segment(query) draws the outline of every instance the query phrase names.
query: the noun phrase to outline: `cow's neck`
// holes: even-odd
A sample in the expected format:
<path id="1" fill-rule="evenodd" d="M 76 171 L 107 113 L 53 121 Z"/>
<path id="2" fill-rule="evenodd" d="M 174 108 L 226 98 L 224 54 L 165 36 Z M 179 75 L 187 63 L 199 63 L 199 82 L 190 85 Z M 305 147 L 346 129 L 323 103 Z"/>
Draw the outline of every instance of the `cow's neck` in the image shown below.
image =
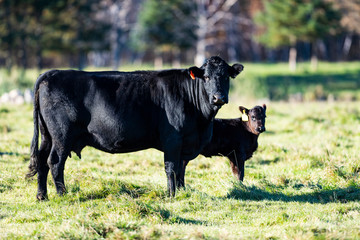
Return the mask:
<path id="1" fill-rule="evenodd" d="M 213 119 L 215 116 L 218 110 L 218 108 L 214 108 L 214 106 L 213 105 L 209 103 L 209 98 L 205 89 L 204 84 L 201 80 L 192 80 L 192 79 L 188 81 L 188 87 L 190 91 L 187 92 L 190 94 L 189 98 L 190 102 L 194 105 L 197 110 L 201 112 L 202 116 L 208 120 Z"/>

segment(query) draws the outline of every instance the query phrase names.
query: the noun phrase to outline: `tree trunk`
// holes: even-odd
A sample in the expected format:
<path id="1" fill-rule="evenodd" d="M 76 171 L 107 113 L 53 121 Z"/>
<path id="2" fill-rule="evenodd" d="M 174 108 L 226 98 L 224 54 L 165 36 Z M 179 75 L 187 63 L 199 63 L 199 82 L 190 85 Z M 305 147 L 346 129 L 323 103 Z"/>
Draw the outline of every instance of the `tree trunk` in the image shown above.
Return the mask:
<path id="1" fill-rule="evenodd" d="M 13 47 L 14 41 L 12 41 L 13 39 L 13 33 L 11 21 L 11 14 L 10 1 L 5 1 L 5 19 L 8 32 L 9 31 L 8 41 L 7 43 L 8 47 L 7 52 L 6 50 L 7 56 L 5 62 L 6 68 L 9 75 L 11 74 L 11 72 L 13 64 Z"/>
<path id="2" fill-rule="evenodd" d="M 25 33 L 22 37 L 22 41 L 21 54 L 21 62 L 22 68 L 27 69 L 28 67 L 27 50 L 27 41 Z"/>
<path id="3" fill-rule="evenodd" d="M 36 19 L 39 25 L 37 28 L 35 36 L 36 42 L 36 60 L 37 70 L 40 72 L 43 68 L 43 48 L 41 44 L 42 32 L 40 25 L 40 17 Z"/>
<path id="4" fill-rule="evenodd" d="M 39 72 L 43 69 L 43 62 L 42 47 L 38 44 L 36 52 L 36 56 L 37 68 Z"/>
<path id="5" fill-rule="evenodd" d="M 36 51 L 36 66 L 38 71 L 39 71 L 40 73 L 43 68 L 43 48 L 41 40 L 42 40 L 43 32 L 43 21 L 42 23 L 43 8 L 40 8 L 35 10 L 36 27 L 34 32 L 34 36 L 36 43 L 35 49 Z"/>
<path id="6" fill-rule="evenodd" d="M 295 72 L 296 70 L 296 63 L 297 53 L 296 46 L 292 46 L 291 48 L 290 46 L 289 57 L 289 67 L 290 71 Z"/>
<path id="7" fill-rule="evenodd" d="M 123 46 L 125 45 L 126 39 L 125 32 L 124 32 L 119 28 L 115 30 L 114 29 L 115 38 L 112 44 L 113 64 L 112 63 L 113 70 L 118 70 L 120 66 L 121 62 L 121 57 L 123 50 Z"/>
<path id="8" fill-rule="evenodd" d="M 119 68 L 120 64 L 120 47 L 121 49 L 120 42 L 120 37 L 121 31 L 120 29 L 116 29 L 115 32 L 115 39 L 113 43 L 112 55 L 113 55 L 113 65 L 112 69 L 115 70 L 117 70 Z"/>
<path id="9" fill-rule="evenodd" d="M 352 43 L 353 35 L 351 34 L 347 34 L 344 42 L 342 52 L 343 56 L 343 60 L 346 60 L 348 56 Z"/>
<path id="10" fill-rule="evenodd" d="M 155 53 L 154 66 L 155 69 L 162 69 L 163 67 L 163 62 L 162 53 L 160 51 L 156 51 Z"/>
<path id="11" fill-rule="evenodd" d="M 317 49 L 317 43 L 316 41 L 312 43 L 312 48 L 311 63 L 311 69 L 314 71 L 318 70 L 317 69 L 318 64 Z"/>
<path id="12" fill-rule="evenodd" d="M 227 31 L 228 45 L 227 50 L 228 54 L 229 62 L 235 62 L 239 59 L 237 59 L 237 55 L 236 46 L 238 45 L 237 42 L 237 38 L 236 33 L 234 28 L 234 24 L 230 23 L 231 24 L 227 24 L 226 31 Z"/>
<path id="13" fill-rule="evenodd" d="M 85 51 L 81 50 L 79 50 L 78 55 L 78 70 L 83 70 L 85 68 L 86 62 L 86 57 L 87 53 Z"/>
<path id="14" fill-rule="evenodd" d="M 254 41 L 251 41 L 251 49 L 250 47 L 251 51 L 251 57 L 252 61 L 256 61 L 256 62 L 260 61 L 261 57 L 261 52 L 260 45 Z M 274 51 L 272 50 L 271 50 L 269 51 Z"/>
<path id="15" fill-rule="evenodd" d="M 180 50 L 176 48 L 173 48 L 172 51 L 172 67 L 175 68 L 181 68 L 180 52 Z"/>
<path id="16" fill-rule="evenodd" d="M 199 27 L 197 31 L 197 36 L 196 53 L 195 60 L 194 62 L 196 66 L 200 66 L 205 62 L 206 56 L 206 18 L 205 16 L 201 16 L 200 18 L 199 16 Z"/>
<path id="17" fill-rule="evenodd" d="M 207 24 L 207 18 L 206 14 L 207 14 L 205 7 L 205 1 L 203 0 L 199 0 L 197 6 L 198 4 L 198 9 L 197 13 L 198 17 L 198 28 L 196 33 L 197 35 L 196 53 L 195 57 L 194 62 L 196 66 L 200 66 L 205 62 L 206 56 L 206 44 Z"/>

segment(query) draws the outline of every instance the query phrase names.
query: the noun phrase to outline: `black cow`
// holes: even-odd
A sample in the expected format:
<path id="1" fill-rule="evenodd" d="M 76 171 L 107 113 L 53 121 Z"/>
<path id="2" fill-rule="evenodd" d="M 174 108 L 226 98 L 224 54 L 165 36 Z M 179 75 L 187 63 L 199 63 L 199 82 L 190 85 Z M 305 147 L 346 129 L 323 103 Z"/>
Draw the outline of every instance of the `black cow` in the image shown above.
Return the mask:
<path id="1" fill-rule="evenodd" d="M 68 70 L 51 70 L 41 75 L 36 82 L 34 89 L 35 96 L 34 105 L 34 135 L 31 145 L 31 158 L 27 177 L 31 177 L 38 173 L 38 186 L 37 199 L 42 200 L 47 197 L 47 176 L 50 168 L 58 195 L 65 194 L 64 173 L 65 162 L 72 150 L 80 157 L 81 150 L 87 145 L 109 153 L 124 153 L 153 148 L 163 151 L 169 196 L 175 196 L 175 187 L 183 187 L 184 183 L 180 181 L 182 173 L 182 161 L 195 158 L 211 138 L 214 117 L 222 105 L 228 102 L 229 77 L 235 78 L 244 68 L 241 64 L 229 65 L 219 57 L 215 56 L 208 59 L 201 68 L 193 67 L 186 69 L 174 69 L 158 71 L 112 72 L 87 72 Z M 39 127 L 41 134 L 41 146 L 38 150 Z"/>
<path id="2" fill-rule="evenodd" d="M 204 148 L 200 153 L 206 157 L 219 156 L 224 156 L 228 157 L 234 175 L 241 181 L 243 181 L 244 175 L 244 165 L 245 161 L 251 158 L 253 154 L 257 149 L 258 145 L 257 141 L 260 133 L 264 132 L 265 130 L 266 105 L 264 103 L 263 106 L 256 106 L 250 110 L 240 106 L 239 109 L 242 114 L 242 118 L 230 119 L 214 119 L 213 134 L 211 142 L 207 145 Z M 188 159 L 183 162 L 183 171 L 185 174 L 185 168 L 189 161 Z"/>

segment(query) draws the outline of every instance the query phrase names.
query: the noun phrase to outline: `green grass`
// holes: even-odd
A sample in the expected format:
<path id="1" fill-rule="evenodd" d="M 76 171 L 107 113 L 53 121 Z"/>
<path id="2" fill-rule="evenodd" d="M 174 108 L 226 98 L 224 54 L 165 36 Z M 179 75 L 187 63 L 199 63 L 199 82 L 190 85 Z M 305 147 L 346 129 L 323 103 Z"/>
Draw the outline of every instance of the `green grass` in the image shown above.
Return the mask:
<path id="1" fill-rule="evenodd" d="M 222 157 L 205 158 L 200 156 L 189 163 L 186 175 L 186 189 L 178 192 L 175 198 L 166 198 L 166 180 L 161 151 L 149 150 L 125 154 L 107 154 L 91 148 L 85 148 L 80 159 L 74 156 L 66 161 L 65 175 L 68 193 L 64 198 L 56 196 L 53 182 L 49 180 L 49 201 L 39 202 L 35 201 L 36 187 L 35 179 L 29 182 L 24 180 L 29 158 L 29 147 L 32 136 L 32 107 L 28 105 L 20 106 L 0 105 L 0 239 L 102 239 L 318 239 L 360 239 L 360 182 L 359 178 L 360 166 L 359 152 L 360 142 L 360 101 L 339 103 L 268 103 L 266 130 L 260 137 L 258 150 L 251 160 L 246 162 L 245 179 L 243 183 L 238 183 L 231 174 L 228 160 Z M 218 117 L 239 117 L 236 101 L 221 108 Z M 246 107 L 252 107 L 254 103 L 248 103 Z"/>
<path id="2" fill-rule="evenodd" d="M 298 64 L 297 72 L 291 72 L 288 68 L 287 64 L 265 64 L 261 63 L 257 64 L 251 63 L 250 64 L 244 63 L 245 69 L 233 83 L 233 89 L 238 95 L 242 95 L 245 99 L 254 98 L 267 98 L 273 100 L 287 100 L 292 99 L 294 94 L 301 94 L 303 100 L 307 101 L 318 100 L 323 100 L 329 98 L 334 98 L 340 100 L 360 100 L 360 62 L 339 62 L 335 63 L 323 62 L 319 63 L 317 71 L 311 69 L 310 63 L 306 62 Z"/>
<path id="3" fill-rule="evenodd" d="M 1 95 L 14 89 L 17 89 L 24 90 L 28 88 L 32 89 L 33 85 L 33 84 L 36 80 L 37 76 L 41 73 L 34 69 L 31 69 L 26 70 L 15 68 L 10 72 L 4 68 L 0 68 L 0 95 Z"/>

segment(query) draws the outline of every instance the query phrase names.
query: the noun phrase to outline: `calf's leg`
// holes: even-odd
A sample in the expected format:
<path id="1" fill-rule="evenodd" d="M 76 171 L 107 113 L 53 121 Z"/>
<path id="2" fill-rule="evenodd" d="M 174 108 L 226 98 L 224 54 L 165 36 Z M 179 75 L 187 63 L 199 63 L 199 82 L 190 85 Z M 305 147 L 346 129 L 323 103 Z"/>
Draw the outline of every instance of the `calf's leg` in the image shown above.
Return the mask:
<path id="1" fill-rule="evenodd" d="M 228 157 L 230 161 L 231 168 L 234 175 L 239 181 L 243 181 L 244 177 L 244 165 L 245 161 L 242 159 L 244 159 L 240 152 L 236 151 L 235 150 L 232 154 L 228 155 Z"/>

